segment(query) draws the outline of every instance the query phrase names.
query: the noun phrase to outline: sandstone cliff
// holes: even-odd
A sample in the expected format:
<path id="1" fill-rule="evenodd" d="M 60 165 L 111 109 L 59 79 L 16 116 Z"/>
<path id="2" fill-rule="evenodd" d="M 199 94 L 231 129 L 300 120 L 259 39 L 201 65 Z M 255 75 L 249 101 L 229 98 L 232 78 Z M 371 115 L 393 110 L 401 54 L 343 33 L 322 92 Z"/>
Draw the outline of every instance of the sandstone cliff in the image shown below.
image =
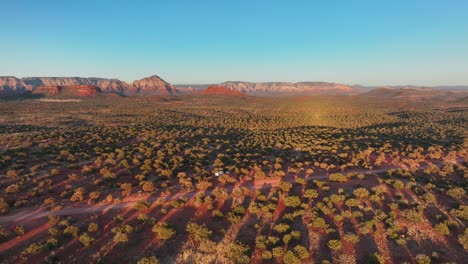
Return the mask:
<path id="1" fill-rule="evenodd" d="M 85 85 L 89 85 L 97 87 L 104 92 L 113 92 L 121 94 L 125 94 L 130 86 L 125 82 L 121 81 L 117 79 L 93 78 L 71 77 L 28 77 L 23 79 L 24 83 L 32 87 L 32 90 L 36 90 L 39 86 L 66 86 Z"/>
<path id="2" fill-rule="evenodd" d="M 226 82 L 221 84 L 233 90 L 234 90 L 253 95 L 294 95 L 303 94 L 307 95 L 318 94 L 348 94 L 357 93 L 358 90 L 348 85 L 323 82 L 300 82 L 296 83 L 284 82 L 261 82 L 257 83 L 253 82 L 246 82 L 239 81 L 235 82 Z"/>
<path id="3" fill-rule="evenodd" d="M 0 76 L 0 96 L 16 95 L 27 91 L 31 91 L 32 89 L 33 88 L 27 86 L 22 80 L 15 77 L 9 76 L 3 76 L 5 77 Z"/>
<path id="4" fill-rule="evenodd" d="M 210 86 L 204 90 L 200 91 L 199 94 L 206 95 L 218 95 L 237 96 L 244 96 L 246 95 L 242 92 L 228 88 L 224 86 L 216 85 L 218 86 Z"/>
<path id="5" fill-rule="evenodd" d="M 89 86 L 82 91 L 84 95 L 88 93 L 93 94 L 96 93 L 89 90 L 89 87 L 96 87 L 99 91 L 97 92 L 112 93 L 116 93 L 122 95 L 150 95 L 148 94 L 171 95 L 179 92 L 176 88 L 159 77 L 155 75 L 135 81 L 130 85 L 123 81 L 117 79 L 95 78 L 71 77 L 28 77 L 21 79 L 14 77 L 0 77 L 0 96 L 21 94 L 27 92 L 35 91 L 40 88 L 40 92 L 48 94 L 53 94 L 60 93 L 62 87 L 72 87 L 76 90 L 78 86 Z"/>
<path id="6" fill-rule="evenodd" d="M 59 94 L 75 96 L 89 96 L 94 95 L 101 92 L 101 91 L 102 90 L 95 86 L 91 85 L 72 85 L 58 86 L 54 86 L 48 85 L 50 86 L 40 86 L 35 89 L 33 93 L 35 94 L 50 95 L 55 95 Z"/>
<path id="7" fill-rule="evenodd" d="M 178 93 L 178 90 L 172 85 L 168 83 L 156 75 L 155 75 L 135 81 L 131 84 L 130 91 L 136 94 L 146 95 L 151 94 L 173 94 Z"/>

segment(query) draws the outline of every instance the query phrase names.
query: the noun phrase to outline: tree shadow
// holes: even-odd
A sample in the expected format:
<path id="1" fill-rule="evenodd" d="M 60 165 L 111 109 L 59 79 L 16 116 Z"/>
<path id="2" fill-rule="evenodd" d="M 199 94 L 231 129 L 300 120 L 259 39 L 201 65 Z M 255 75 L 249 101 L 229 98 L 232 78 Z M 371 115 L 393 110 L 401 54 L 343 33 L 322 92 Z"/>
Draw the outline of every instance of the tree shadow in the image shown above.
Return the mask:
<path id="1" fill-rule="evenodd" d="M 0 97 L 0 102 L 5 101 L 18 101 L 31 100 L 43 98 L 46 96 L 43 94 L 37 94 L 29 92 L 24 93 L 19 95 L 9 95 L 2 97 Z"/>
<path id="2" fill-rule="evenodd" d="M 357 263 L 378 263 L 380 262 L 375 262 L 376 258 L 375 259 L 374 253 L 375 253 L 379 252 L 378 248 L 376 244 L 373 236 L 370 235 L 360 236 L 360 240 L 356 245 L 356 259 Z"/>
<path id="3" fill-rule="evenodd" d="M 239 231 L 236 236 L 235 240 L 233 242 L 239 241 L 240 242 L 252 249 L 254 248 L 256 238 L 258 233 L 256 228 L 255 227 L 256 224 L 259 224 L 259 218 L 254 214 L 249 214 L 249 216 L 243 222 L 243 223 L 239 229 Z"/>
<path id="4" fill-rule="evenodd" d="M 184 244 L 187 240 L 188 236 L 187 232 L 185 230 L 188 223 L 189 223 L 196 212 L 196 208 L 192 206 L 188 206 L 181 208 L 166 220 L 173 226 L 176 231 L 176 236 L 172 238 L 161 246 L 157 251 L 160 259 L 163 260 L 168 257 L 173 256 L 177 256 L 181 251 Z"/>
<path id="5" fill-rule="evenodd" d="M 440 223 L 443 223 L 444 220 L 447 220 L 448 217 L 439 209 L 435 206 L 433 205 L 429 205 L 424 208 L 423 213 L 426 219 L 430 222 L 432 226 L 434 226 Z M 437 217 L 439 216 L 440 218 Z"/>

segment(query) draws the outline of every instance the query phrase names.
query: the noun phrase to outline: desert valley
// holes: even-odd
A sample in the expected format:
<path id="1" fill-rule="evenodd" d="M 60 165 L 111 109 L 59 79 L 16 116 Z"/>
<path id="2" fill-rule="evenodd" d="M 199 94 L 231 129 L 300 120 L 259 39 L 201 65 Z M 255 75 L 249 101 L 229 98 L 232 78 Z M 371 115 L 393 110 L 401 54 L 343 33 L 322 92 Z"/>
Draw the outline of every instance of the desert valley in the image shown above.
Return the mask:
<path id="1" fill-rule="evenodd" d="M 110 0 L 17 0 L 0 2 L 0 160 L 0 264 L 467 264 L 468 256 L 468 0 L 426 0 L 422 1 L 322 0 L 150 1 Z"/>
<path id="2" fill-rule="evenodd" d="M 463 263 L 467 258 L 468 242 L 467 169 L 468 93 L 464 87 L 365 87 L 321 82 L 283 83 L 228 82 L 206 85 L 172 85 L 155 75 L 129 84 L 116 79 L 86 78 L 30 78 L 0 77 L 0 249 L 1 263 L 408 263 Z"/>

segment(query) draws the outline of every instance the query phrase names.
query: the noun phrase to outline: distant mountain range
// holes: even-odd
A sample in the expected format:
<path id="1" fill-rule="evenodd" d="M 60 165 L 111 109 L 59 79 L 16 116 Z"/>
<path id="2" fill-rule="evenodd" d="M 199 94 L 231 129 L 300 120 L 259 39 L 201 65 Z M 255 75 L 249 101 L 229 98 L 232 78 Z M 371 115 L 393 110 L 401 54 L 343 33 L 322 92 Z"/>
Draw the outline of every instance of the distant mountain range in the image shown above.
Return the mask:
<path id="1" fill-rule="evenodd" d="M 81 85 L 87 85 L 99 88 L 100 92 L 109 93 L 117 93 L 123 95 L 145 95 L 154 94 L 171 95 L 179 92 L 174 86 L 173 86 L 156 75 L 154 75 L 149 77 L 134 81 L 130 84 L 117 79 L 94 78 L 72 77 L 28 77 L 19 79 L 11 76 L 0 77 L 0 95 L 16 95 L 28 92 L 33 92 L 39 89 L 47 91 L 55 88 L 68 87 L 78 87 Z"/>
<path id="2" fill-rule="evenodd" d="M 188 84 L 178 85 L 174 85 L 182 92 L 197 92 L 206 89 L 211 86 L 223 86 L 232 91 L 236 91 L 247 95 L 260 96 L 277 96 L 300 95 L 332 94 L 339 94 L 343 95 L 352 94 L 363 92 L 363 90 L 347 85 L 341 84 L 322 82 L 299 82 L 295 83 L 287 82 L 255 82 L 233 81 L 229 81 L 218 84 L 198 84 L 192 85 Z"/>
<path id="3" fill-rule="evenodd" d="M 468 94 L 468 89 L 464 89 L 459 87 L 457 89 L 445 87 L 445 88 L 422 87 L 410 86 L 399 88 L 384 87 L 373 89 L 367 92 L 359 95 L 365 97 L 373 97 L 385 99 L 391 99 L 393 100 L 400 99 L 416 101 L 446 101 L 461 102 Z"/>
<path id="4" fill-rule="evenodd" d="M 366 90 L 369 91 L 375 89 L 385 88 L 394 89 L 419 89 L 424 88 L 436 90 L 453 90 L 468 91 L 468 85 L 464 85 L 444 86 L 422 86 L 408 85 L 388 86 L 368 86 L 356 85 L 352 85 L 352 87 L 362 90 Z"/>
<path id="5" fill-rule="evenodd" d="M 198 94 L 203 95 L 215 95 L 234 96 L 245 96 L 246 94 L 240 91 L 232 89 L 222 85 L 212 85 L 214 86 L 210 86 L 203 90 L 198 91 Z"/>
<path id="6" fill-rule="evenodd" d="M 130 84 L 118 79 L 71 77 L 32 77 L 18 78 L 11 76 L 0 77 L 0 96 L 16 95 L 30 92 L 37 93 L 47 93 L 56 94 L 62 91 L 68 91 L 74 94 L 116 93 L 122 95 L 161 95 L 192 94 L 218 94 L 234 95 L 269 96 L 318 95 L 357 95 L 373 97 L 421 99 L 426 98 L 440 98 L 458 100 L 467 95 L 468 86 L 439 86 L 431 87 L 409 86 L 386 86 L 382 87 L 372 86 L 351 85 L 323 82 L 257 82 L 229 81 L 218 84 L 172 85 L 156 75 L 131 82 Z M 216 87 L 206 92 L 201 92 L 211 86 Z M 224 87 L 228 89 L 219 88 Z"/>
<path id="7" fill-rule="evenodd" d="M 220 84 L 233 90 L 245 93 L 251 95 L 298 95 L 302 94 L 306 95 L 321 94 L 349 94 L 358 93 L 361 91 L 348 85 L 341 84 L 322 82 L 299 82 L 295 83 L 285 82 L 252 82 L 230 81 Z"/>

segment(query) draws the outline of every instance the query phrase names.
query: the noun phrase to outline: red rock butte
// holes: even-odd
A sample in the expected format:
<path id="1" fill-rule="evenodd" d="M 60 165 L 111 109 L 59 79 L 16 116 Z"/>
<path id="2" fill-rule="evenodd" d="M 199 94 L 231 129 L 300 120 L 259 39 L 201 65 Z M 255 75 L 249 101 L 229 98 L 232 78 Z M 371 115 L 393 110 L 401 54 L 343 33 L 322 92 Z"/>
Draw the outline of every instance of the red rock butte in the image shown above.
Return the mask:
<path id="1" fill-rule="evenodd" d="M 199 92 L 199 94 L 206 95 L 219 95 L 238 96 L 245 96 L 245 94 L 239 91 L 233 90 L 224 86 L 209 86 L 204 90 Z"/>
<path id="2" fill-rule="evenodd" d="M 72 95 L 83 96 L 90 96 L 101 92 L 101 91 L 98 87 L 91 85 L 71 85 L 69 86 L 39 86 L 34 92 L 34 93 L 43 94 L 52 94 L 54 95 L 63 93 L 65 91 L 70 94 Z"/>

